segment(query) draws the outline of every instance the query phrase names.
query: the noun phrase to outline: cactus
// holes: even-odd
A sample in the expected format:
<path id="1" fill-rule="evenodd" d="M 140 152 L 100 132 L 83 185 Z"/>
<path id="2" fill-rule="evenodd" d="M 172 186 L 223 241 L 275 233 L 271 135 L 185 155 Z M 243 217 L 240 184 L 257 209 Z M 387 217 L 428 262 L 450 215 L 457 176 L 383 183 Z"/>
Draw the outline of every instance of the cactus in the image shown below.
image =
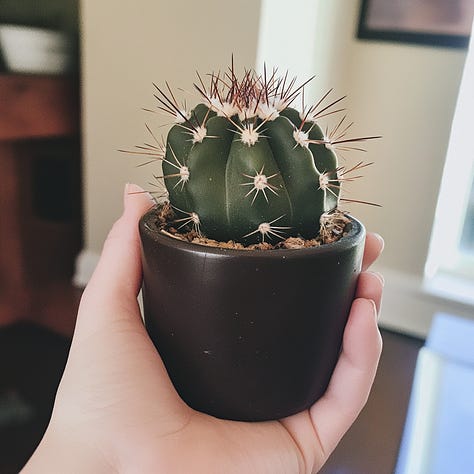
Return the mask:
<path id="1" fill-rule="evenodd" d="M 163 176 L 171 204 L 177 216 L 175 223 L 182 227 L 191 227 L 202 236 L 219 241 L 232 240 L 246 245 L 258 242 L 277 242 L 290 236 L 313 238 L 319 234 L 321 217 L 338 208 L 341 184 L 356 177 L 350 174 L 367 165 L 361 162 L 349 169 L 339 166 L 336 152 L 353 148 L 353 142 L 375 138 L 371 137 L 347 139 L 346 134 L 350 126 L 344 116 L 332 131 L 324 133 L 318 122 L 321 117 L 341 111 L 333 108 L 342 98 L 323 106 L 328 94 L 312 107 L 304 107 L 303 85 L 295 88 L 295 80 L 288 80 L 288 76 L 278 77 L 275 69 L 270 77 L 247 70 L 242 79 L 237 79 L 232 66 L 225 75 L 212 74 L 208 88 L 199 75 L 199 84 L 194 84 L 204 101 L 189 112 L 178 103 L 168 83 L 166 92 L 155 85 L 158 108 L 172 114 L 175 122 L 168 133 L 166 142 L 157 153 L 157 146 L 145 147 L 151 155 L 158 155 L 162 162 Z M 290 105 L 299 97 L 303 98 L 303 109 L 298 111 Z"/>

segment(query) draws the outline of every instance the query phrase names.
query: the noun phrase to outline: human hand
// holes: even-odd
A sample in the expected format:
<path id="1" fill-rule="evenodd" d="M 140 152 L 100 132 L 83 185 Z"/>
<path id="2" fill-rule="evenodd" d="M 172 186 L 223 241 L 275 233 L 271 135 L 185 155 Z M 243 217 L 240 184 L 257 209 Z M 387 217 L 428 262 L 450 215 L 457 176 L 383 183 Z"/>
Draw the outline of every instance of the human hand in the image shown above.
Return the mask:
<path id="1" fill-rule="evenodd" d="M 319 470 L 365 404 L 374 378 L 382 346 L 377 320 L 383 284 L 381 277 L 366 271 L 382 251 L 383 241 L 374 234 L 367 235 L 363 264 L 356 295 L 344 333 L 342 351 L 326 393 L 308 410 L 278 421 L 250 423 L 220 420 L 189 408 L 176 393 L 160 357 L 148 336 L 141 318 L 137 298 L 141 283 L 141 271 L 138 220 L 152 204 L 147 195 L 134 185 L 129 185 L 124 196 L 125 211 L 109 234 L 99 263 L 81 301 L 74 335 L 67 364 L 58 390 L 51 420 L 41 443 L 24 469 L 24 473 L 110 472 L 219 473 L 307 473 Z"/>

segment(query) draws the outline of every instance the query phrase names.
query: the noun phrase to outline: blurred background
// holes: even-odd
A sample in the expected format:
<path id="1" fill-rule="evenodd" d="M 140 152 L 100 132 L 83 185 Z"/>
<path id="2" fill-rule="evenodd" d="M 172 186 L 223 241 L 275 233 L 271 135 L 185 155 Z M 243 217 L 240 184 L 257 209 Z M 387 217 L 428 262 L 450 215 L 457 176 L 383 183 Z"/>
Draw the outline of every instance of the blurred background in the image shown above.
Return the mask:
<path id="1" fill-rule="evenodd" d="M 356 204 L 343 206 L 386 240 L 386 248 L 376 268 L 386 276 L 385 295 L 380 320 L 385 343 L 380 370 L 367 408 L 331 458 L 324 473 L 390 473 L 398 466 L 399 472 L 474 472 L 458 470 L 436 470 L 432 454 L 436 422 L 416 437 L 426 439 L 420 460 L 399 461 L 402 439 L 409 439 L 406 417 L 414 378 L 421 379 L 417 357 L 440 313 L 456 316 L 462 324 L 442 330 L 469 333 L 474 315 L 474 237 L 473 146 L 470 136 L 474 75 L 468 47 L 474 0 L 425 0 L 392 2 L 387 0 L 261 0 L 181 2 L 147 0 L 115 2 L 111 0 L 0 0 L 0 473 L 17 472 L 37 444 L 44 429 L 65 360 L 80 295 L 93 270 L 109 228 L 121 212 L 123 185 L 132 181 L 153 192 L 154 168 L 137 166 L 145 160 L 117 152 L 143 143 L 147 138 L 146 123 L 159 135 L 166 132 L 167 117 L 142 110 L 155 108 L 153 83 L 169 82 L 191 104 L 198 99 L 191 93 L 197 74 L 227 69 L 232 53 L 237 69 L 275 67 L 298 77 L 300 83 L 315 75 L 304 91 L 306 103 L 317 100 L 332 88 L 334 97 L 344 96 L 354 135 L 383 135 L 383 139 L 367 144 L 367 154 L 348 154 L 348 162 L 375 161 L 360 180 L 351 184 L 347 198 L 378 203 L 382 208 Z M 464 366 L 474 365 L 474 356 L 466 351 L 446 358 Z M 465 420 L 473 420 L 473 402 L 466 407 Z M 444 370 L 439 369 L 435 385 L 442 388 Z M 443 409 L 434 403 L 433 414 Z M 462 383 L 473 378 L 464 373 Z"/>

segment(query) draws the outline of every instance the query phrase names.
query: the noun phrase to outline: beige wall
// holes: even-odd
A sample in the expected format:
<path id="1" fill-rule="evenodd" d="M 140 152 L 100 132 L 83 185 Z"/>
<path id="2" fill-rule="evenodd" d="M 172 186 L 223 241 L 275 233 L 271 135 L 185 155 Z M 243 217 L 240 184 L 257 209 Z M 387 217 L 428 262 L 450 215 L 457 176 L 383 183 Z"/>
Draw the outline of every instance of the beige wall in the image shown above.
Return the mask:
<path id="1" fill-rule="evenodd" d="M 359 157 L 375 160 L 377 164 L 365 173 L 367 178 L 353 186 L 350 197 L 379 202 L 383 209 L 352 205 L 352 212 L 364 221 L 369 229 L 382 233 L 388 243 L 381 265 L 408 274 L 422 275 L 455 101 L 464 61 L 464 51 L 360 41 L 354 38 L 359 4 L 357 0 L 321 1 L 317 9 L 305 0 L 290 3 L 301 8 L 288 10 L 288 2 L 281 0 L 262 0 L 262 28 L 258 53 L 260 2 L 253 1 L 208 0 L 199 2 L 182 2 L 147 0 L 119 2 L 83 0 L 84 105 L 85 159 L 85 204 L 86 248 L 98 252 L 109 227 L 120 211 L 122 186 L 128 180 L 147 186 L 151 168 L 133 168 L 140 160 L 120 154 L 117 149 L 140 144 L 145 138 L 144 121 L 156 124 L 160 121 L 139 109 L 154 106 L 152 82 L 162 83 L 166 79 L 177 86 L 190 88 L 195 70 L 206 71 L 227 65 L 232 51 L 240 65 L 254 66 L 256 58 L 270 57 L 272 64 L 281 61 L 280 69 L 286 69 L 291 57 L 291 69 L 307 77 L 313 68 L 317 76 L 309 93 L 318 97 L 331 86 L 341 95 L 350 95 L 347 102 L 351 118 L 356 122 L 355 133 L 383 135 L 383 140 L 368 145 L 369 155 Z M 288 39 L 279 43 L 268 38 L 276 34 Z M 286 16 L 288 20 L 287 29 L 281 28 Z"/>
<path id="2" fill-rule="evenodd" d="M 368 227 L 384 234 L 387 246 L 381 264 L 402 272 L 422 275 L 428 251 L 429 241 L 459 84 L 461 79 L 464 56 L 462 52 L 413 47 L 387 46 L 377 48 L 374 44 L 359 44 L 353 46 L 350 98 L 351 108 L 355 109 L 358 128 L 362 133 L 374 133 L 382 135 L 383 139 L 370 146 L 370 159 L 377 161 L 367 177 L 371 183 L 368 189 L 361 189 L 365 184 L 361 182 L 354 186 L 354 196 L 383 204 L 383 210 L 359 206 L 358 212 Z"/>
<path id="3" fill-rule="evenodd" d="M 150 189 L 148 183 L 154 171 L 153 167 L 135 168 L 142 160 L 119 153 L 118 149 L 132 147 L 143 142 L 146 137 L 144 122 L 156 127 L 166 122 L 166 118 L 143 112 L 142 107 L 155 107 L 152 82 L 163 84 L 166 79 L 175 86 L 192 90 L 196 70 L 207 72 L 227 67 L 232 51 L 238 65 L 255 65 L 260 8 L 260 1 L 252 0 L 202 0 L 198 2 L 182 2 L 169 0 L 109 1 L 82 0 L 83 76 L 84 181 L 85 207 L 85 246 L 88 251 L 98 252 L 111 225 L 121 211 L 121 195 L 124 184 L 128 181 L 135 182 Z"/>
<path id="4" fill-rule="evenodd" d="M 357 27 L 359 0 L 333 0 L 322 3 L 317 27 L 326 36 L 319 42 L 321 50 L 317 53 L 328 62 L 322 81 L 326 88 L 331 86 L 331 76 L 335 78 L 333 83 L 341 95 L 348 95 L 347 101 L 350 118 L 355 121 L 354 133 L 358 135 L 382 135 L 383 139 L 367 145 L 368 154 L 351 154 L 351 161 L 358 158 L 376 162 L 374 166 L 366 171 L 364 179 L 350 186 L 350 198 L 366 200 L 384 205 L 382 209 L 359 205 L 347 207 L 372 230 L 380 232 L 386 238 L 386 249 L 379 265 L 405 274 L 422 276 L 446 151 L 450 128 L 465 57 L 465 51 L 448 49 L 357 40 L 355 36 Z"/>

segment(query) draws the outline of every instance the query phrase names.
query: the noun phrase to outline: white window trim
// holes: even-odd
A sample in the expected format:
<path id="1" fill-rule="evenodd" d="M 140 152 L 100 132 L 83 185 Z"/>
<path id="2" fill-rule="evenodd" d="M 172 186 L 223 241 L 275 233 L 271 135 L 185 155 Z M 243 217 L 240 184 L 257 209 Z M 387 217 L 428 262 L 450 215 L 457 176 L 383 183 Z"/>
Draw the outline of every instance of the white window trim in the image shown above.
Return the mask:
<path id="1" fill-rule="evenodd" d="M 379 322 L 382 327 L 392 330 L 423 338 L 427 337 L 434 315 L 439 312 L 453 314 L 470 319 L 474 319 L 474 309 L 473 302 L 465 298 L 469 294 L 473 296 L 473 292 L 463 294 L 464 298 L 450 290 L 446 281 L 439 280 L 440 286 L 436 288 L 428 286 L 422 276 L 396 271 L 390 268 L 377 267 L 377 269 L 383 274 L 386 282 L 384 292 L 381 312 Z M 465 289 L 457 281 L 456 291 Z"/>

